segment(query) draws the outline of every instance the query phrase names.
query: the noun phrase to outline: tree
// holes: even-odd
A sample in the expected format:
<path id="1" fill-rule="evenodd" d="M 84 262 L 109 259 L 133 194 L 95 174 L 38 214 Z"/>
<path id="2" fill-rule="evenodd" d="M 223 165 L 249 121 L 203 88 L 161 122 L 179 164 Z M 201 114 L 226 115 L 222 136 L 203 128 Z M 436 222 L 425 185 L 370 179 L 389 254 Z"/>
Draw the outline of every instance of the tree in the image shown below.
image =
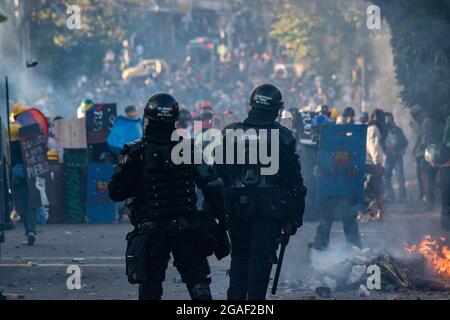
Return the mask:
<path id="1" fill-rule="evenodd" d="M 354 64 L 359 56 L 369 57 L 370 53 L 368 40 L 370 36 L 365 23 L 365 8 L 360 1 L 350 0 L 325 0 L 319 1 L 295 0 L 285 0 L 278 18 L 274 24 L 270 36 L 282 43 L 286 51 L 295 61 L 303 63 L 308 68 L 314 69 L 324 76 L 328 76 L 341 70 L 344 64 Z"/>
<path id="2" fill-rule="evenodd" d="M 46 64 L 50 77 L 63 83 L 70 80 L 74 80 L 74 75 L 93 75 L 100 72 L 102 65 L 102 60 L 107 50 L 119 48 L 124 38 L 137 28 L 144 28 L 151 22 L 146 13 L 152 5 L 152 1 L 144 0 L 108 0 L 100 2 L 93 0 L 81 0 L 77 2 L 81 10 L 81 29 L 68 29 L 66 23 L 67 16 L 66 11 L 68 6 L 74 3 L 70 0 L 34 0 L 29 2 L 31 7 L 29 20 L 33 54 Z"/>
<path id="3" fill-rule="evenodd" d="M 402 88 L 400 96 L 408 109 L 417 103 L 425 108 L 428 115 L 433 121 L 436 129 L 443 133 L 445 121 L 450 113 L 450 42 L 448 38 L 450 31 L 450 0 L 431 0 L 427 1 L 415 0 L 375 0 L 374 3 L 380 6 L 382 15 L 389 25 L 392 33 L 391 44 L 393 50 L 397 81 Z"/>
<path id="4" fill-rule="evenodd" d="M 7 21 L 7 17 L 1 12 L 0 13 L 0 23 L 2 23 L 6 21 Z"/>

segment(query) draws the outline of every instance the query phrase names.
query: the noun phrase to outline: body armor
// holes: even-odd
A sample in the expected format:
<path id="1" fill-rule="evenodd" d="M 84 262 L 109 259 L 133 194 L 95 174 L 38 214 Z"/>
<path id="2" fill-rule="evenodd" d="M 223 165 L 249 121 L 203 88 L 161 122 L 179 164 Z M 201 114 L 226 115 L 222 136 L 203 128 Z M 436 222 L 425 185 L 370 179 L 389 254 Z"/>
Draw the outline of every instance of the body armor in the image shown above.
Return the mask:
<path id="1" fill-rule="evenodd" d="M 138 191 L 136 198 L 137 204 L 144 207 L 137 210 L 138 220 L 147 220 L 151 221 L 159 219 L 172 219 L 194 213 L 196 209 L 196 204 L 197 198 L 195 194 L 194 167 L 191 165 L 174 165 L 171 160 L 171 152 L 173 145 L 159 145 L 154 143 L 150 143 L 144 147 L 143 154 L 143 174 L 141 180 L 142 189 Z"/>
<path id="2" fill-rule="evenodd" d="M 242 130 L 254 129 L 256 133 L 255 137 L 245 134 L 248 139 L 259 139 L 259 133 L 261 129 L 267 129 L 267 150 L 271 150 L 271 143 L 279 143 L 279 171 L 273 175 L 261 175 L 261 170 L 263 166 L 258 159 L 257 164 L 245 164 L 221 165 L 216 168 L 225 184 L 227 202 L 230 213 L 245 219 L 250 219 L 260 215 L 267 215 L 279 219 L 293 221 L 300 225 L 303 211 L 299 206 L 304 206 L 304 198 L 306 191 L 300 173 L 300 166 L 298 157 L 295 153 L 295 140 L 291 131 L 275 122 L 268 126 L 259 127 L 245 121 L 230 125 L 224 130 L 225 134 L 227 129 Z M 279 141 L 271 141 L 270 129 L 279 130 Z M 247 160 L 252 151 L 246 143 L 245 151 Z"/>

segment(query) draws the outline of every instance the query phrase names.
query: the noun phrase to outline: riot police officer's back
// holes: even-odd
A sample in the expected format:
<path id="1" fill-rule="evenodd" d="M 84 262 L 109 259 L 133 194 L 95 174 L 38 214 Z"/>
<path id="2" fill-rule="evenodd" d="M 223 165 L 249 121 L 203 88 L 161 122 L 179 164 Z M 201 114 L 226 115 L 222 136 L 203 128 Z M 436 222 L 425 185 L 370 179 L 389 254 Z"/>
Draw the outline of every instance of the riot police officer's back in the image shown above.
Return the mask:
<path id="1" fill-rule="evenodd" d="M 265 299 L 272 265 L 276 262 L 277 239 L 280 237 L 282 229 L 287 233 L 292 235 L 301 226 L 304 208 L 304 198 L 306 191 L 301 174 L 300 162 L 295 152 L 295 140 L 291 131 L 275 121 L 284 105 L 280 91 L 276 87 L 266 84 L 255 89 L 251 96 L 248 117 L 242 122 L 231 124 L 224 129 L 224 145 L 230 144 L 227 140 L 232 136 L 234 148 L 238 143 L 235 132 L 244 132 L 243 137 L 247 141 L 244 150 L 246 156 L 252 155 L 250 141 L 259 141 L 258 150 L 261 150 L 261 143 L 267 143 L 266 150 L 279 150 L 275 154 L 271 154 L 272 161 L 279 161 L 278 170 L 272 174 L 262 174 L 263 164 L 260 158 L 256 164 L 248 162 L 230 164 L 225 161 L 215 166 L 224 183 L 226 191 L 226 205 L 230 218 L 230 233 L 232 249 L 231 255 L 230 284 L 228 292 L 228 298 L 233 300 L 250 299 Z M 278 148 L 273 148 L 276 143 Z"/>
<path id="2" fill-rule="evenodd" d="M 179 109 L 177 101 L 169 94 L 159 93 L 152 96 L 145 107 L 143 123 L 144 135 L 141 139 L 126 145 L 123 150 L 108 187 L 110 196 L 115 201 L 133 200 L 130 205 L 130 220 L 135 229 L 127 235 L 126 267 L 129 283 L 140 283 L 139 298 L 144 299 L 160 299 L 162 295 L 162 284 L 171 252 L 174 259 L 174 263 L 181 275 L 182 281 L 186 284 L 192 299 L 211 299 L 210 288 L 210 270 L 206 257 L 214 251 L 216 240 L 207 227 L 211 221 L 205 213 L 197 211 L 195 190 L 196 186 L 202 190 L 213 217 L 220 221 L 218 228 L 225 234 L 223 183 L 212 168 L 205 165 L 180 164 L 174 165 L 171 156 L 172 148 L 180 141 L 170 141 L 175 128 L 175 123 L 179 117 Z"/>

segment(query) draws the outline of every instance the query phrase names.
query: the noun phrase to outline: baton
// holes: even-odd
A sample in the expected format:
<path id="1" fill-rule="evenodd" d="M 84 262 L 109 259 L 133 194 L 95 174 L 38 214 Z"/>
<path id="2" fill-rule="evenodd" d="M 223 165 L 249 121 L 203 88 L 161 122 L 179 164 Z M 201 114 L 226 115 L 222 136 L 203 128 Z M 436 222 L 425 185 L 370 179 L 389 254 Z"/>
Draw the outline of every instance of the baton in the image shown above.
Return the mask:
<path id="1" fill-rule="evenodd" d="M 278 258 L 277 264 L 276 271 L 271 292 L 272 295 L 275 295 L 276 293 L 282 266 L 284 256 L 286 247 L 289 241 L 289 237 L 291 237 L 286 233 L 282 233 L 280 240 L 280 252 Z"/>

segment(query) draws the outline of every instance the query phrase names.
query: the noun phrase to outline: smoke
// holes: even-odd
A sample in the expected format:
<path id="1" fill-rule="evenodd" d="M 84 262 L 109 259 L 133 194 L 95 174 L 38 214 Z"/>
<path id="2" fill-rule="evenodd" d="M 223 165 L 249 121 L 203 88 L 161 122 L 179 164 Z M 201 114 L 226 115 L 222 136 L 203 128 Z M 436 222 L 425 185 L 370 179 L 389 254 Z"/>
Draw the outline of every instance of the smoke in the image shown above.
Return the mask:
<path id="1" fill-rule="evenodd" d="M 415 164 L 415 159 L 412 154 L 414 143 L 417 137 L 411 125 L 412 119 L 408 110 L 404 105 L 400 97 L 401 88 L 398 84 L 395 77 L 395 71 L 393 51 L 390 44 L 391 32 L 388 25 L 384 24 L 382 30 L 377 30 L 376 35 L 372 37 L 373 59 L 373 67 L 376 71 L 375 76 L 370 88 L 370 100 L 368 106 L 369 113 L 376 108 L 393 113 L 396 123 L 404 132 L 408 140 L 409 144 L 404 157 L 405 171 L 405 177 L 407 181 L 407 187 L 413 187 L 411 181 L 416 179 Z M 393 182 L 396 181 L 394 177 Z"/>
<path id="2" fill-rule="evenodd" d="M 20 101 L 25 103 L 33 107 L 39 108 L 44 114 L 49 115 L 59 114 L 65 116 L 74 114 L 62 104 L 56 103 L 50 103 L 50 101 L 65 101 L 64 93 L 55 90 L 54 82 L 46 76 L 48 69 L 44 61 L 40 61 L 37 53 L 36 57 L 30 53 L 30 44 L 33 40 L 28 38 L 27 34 L 24 30 L 24 23 L 23 19 L 17 18 L 16 14 L 13 10 L 13 6 L 5 4 L 0 4 L 0 9 L 9 19 L 0 25 L 0 73 L 1 77 L 8 76 L 10 91 L 10 103 L 13 104 Z M 35 67 L 27 67 L 27 61 L 32 61 L 36 59 L 38 63 Z M 4 104 L 4 98 L 0 103 Z M 2 91 L 2 98 L 4 94 Z"/>

